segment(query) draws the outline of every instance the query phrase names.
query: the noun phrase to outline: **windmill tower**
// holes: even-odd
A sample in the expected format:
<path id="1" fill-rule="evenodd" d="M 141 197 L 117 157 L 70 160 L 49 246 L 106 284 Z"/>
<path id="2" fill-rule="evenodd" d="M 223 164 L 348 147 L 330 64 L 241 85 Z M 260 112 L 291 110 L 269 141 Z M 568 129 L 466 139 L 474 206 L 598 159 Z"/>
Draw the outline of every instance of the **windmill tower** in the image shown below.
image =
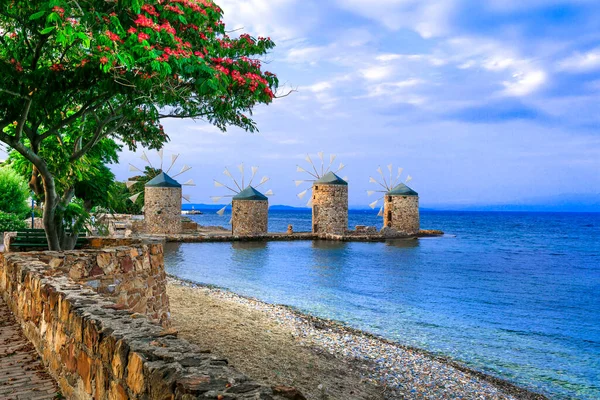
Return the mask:
<path id="1" fill-rule="evenodd" d="M 182 185 L 173 178 L 178 176 L 192 168 L 184 164 L 180 172 L 172 177 L 168 175 L 179 155 L 174 153 L 171 158 L 171 165 L 167 168 L 166 173 L 163 169 L 163 152 L 161 149 L 158 153 L 160 158 L 160 168 L 157 169 L 153 167 L 144 151 L 141 157 L 154 170 L 159 173 L 144 185 L 144 232 L 151 234 L 177 234 L 182 232 L 182 223 L 181 214 L 182 198 L 189 201 L 189 196 L 182 194 Z M 141 193 L 137 193 L 129 198 L 135 202 Z M 194 186 L 193 180 L 190 180 L 183 184 L 189 186 Z M 133 171 L 142 171 L 138 168 L 132 165 L 129 167 Z M 127 185 L 131 186 L 137 182 L 128 180 Z"/>
<path id="2" fill-rule="evenodd" d="M 374 209 L 379 201 L 383 199 L 383 205 L 379 211 L 378 216 L 382 216 L 384 221 L 384 227 L 392 228 L 402 234 L 409 235 L 416 235 L 420 230 L 419 198 L 418 193 L 406 185 L 412 178 L 408 175 L 404 183 L 400 182 L 403 169 L 398 167 L 397 177 L 393 178 L 393 166 L 391 164 L 387 166 L 389 171 L 389 181 L 380 166 L 377 171 L 381 177 L 380 181 L 370 176 L 370 183 L 378 184 L 383 190 L 368 191 L 368 196 L 378 193 L 384 193 L 381 197 L 370 204 L 370 207 Z"/>
<path id="3" fill-rule="evenodd" d="M 310 170 L 297 165 L 297 171 L 309 174 L 313 179 L 296 181 L 296 185 L 298 186 L 305 182 L 312 182 L 312 187 L 298 194 L 298 198 L 303 198 L 308 192 L 312 190 L 311 197 L 307 205 L 312 207 L 312 232 L 318 234 L 329 234 L 342 235 L 346 233 L 348 229 L 348 184 L 346 178 L 342 179 L 336 173 L 345 168 L 344 164 L 340 164 L 338 168 L 334 173 L 331 169 L 336 156 L 331 154 L 329 161 L 329 165 L 325 168 L 324 156 L 322 151 L 317 154 L 321 161 L 321 165 L 319 169 L 308 154 L 305 159 L 311 166 Z"/>
<path id="4" fill-rule="evenodd" d="M 233 185 L 227 185 L 215 180 L 214 183 L 216 187 L 224 187 L 232 192 L 232 195 L 218 196 L 212 197 L 213 201 L 217 202 L 226 197 L 231 197 L 232 217 L 231 215 L 232 235 L 249 236 L 263 235 L 268 232 L 268 196 L 274 195 L 271 189 L 263 194 L 256 189 L 270 180 L 268 177 L 264 176 L 256 186 L 251 186 L 258 171 L 258 167 L 251 167 L 251 176 L 247 185 L 245 183 L 245 174 L 244 165 L 243 163 L 238 166 L 242 177 L 239 181 L 233 177 L 228 168 L 225 168 L 224 173 L 233 183 Z M 229 204 L 228 204 L 216 213 L 222 216 Z"/>

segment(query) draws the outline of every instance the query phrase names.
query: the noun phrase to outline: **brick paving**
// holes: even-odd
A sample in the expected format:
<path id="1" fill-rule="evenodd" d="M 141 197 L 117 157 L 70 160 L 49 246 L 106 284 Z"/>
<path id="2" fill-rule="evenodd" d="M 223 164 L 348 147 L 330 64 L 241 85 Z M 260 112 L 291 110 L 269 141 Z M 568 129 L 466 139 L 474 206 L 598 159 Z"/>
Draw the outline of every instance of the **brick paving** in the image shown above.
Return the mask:
<path id="1" fill-rule="evenodd" d="M 61 398 L 58 394 L 58 387 L 56 383 L 44 368 L 38 355 L 32 344 L 28 341 L 3 299 L 0 296 L 0 400 L 36 400 Z"/>

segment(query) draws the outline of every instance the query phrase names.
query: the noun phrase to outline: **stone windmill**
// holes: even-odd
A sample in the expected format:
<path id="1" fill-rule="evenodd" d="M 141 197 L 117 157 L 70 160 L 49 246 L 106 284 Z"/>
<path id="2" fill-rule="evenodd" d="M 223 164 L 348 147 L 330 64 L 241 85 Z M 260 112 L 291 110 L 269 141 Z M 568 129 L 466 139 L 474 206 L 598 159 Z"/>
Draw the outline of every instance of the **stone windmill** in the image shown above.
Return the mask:
<path id="1" fill-rule="evenodd" d="M 375 209 L 379 201 L 383 200 L 383 204 L 380 209 L 378 215 L 384 218 L 384 227 L 392 228 L 402 234 L 413 235 L 418 233 L 420 229 L 419 198 L 418 193 L 406 185 L 412 178 L 409 174 L 403 184 L 401 180 L 403 168 L 398 168 L 396 177 L 393 176 L 393 164 L 387 166 L 389 173 L 388 179 L 380 166 L 377 170 L 380 176 L 380 180 L 370 177 L 369 181 L 380 186 L 382 189 L 366 191 L 369 196 L 379 193 L 380 197 L 368 205 L 373 209 Z"/>
<path id="2" fill-rule="evenodd" d="M 226 166 L 223 174 L 231 180 L 232 184 L 227 184 L 214 180 L 215 187 L 223 187 L 230 191 L 232 194 L 211 197 L 214 202 L 218 202 L 225 198 L 229 198 L 232 200 L 216 213 L 222 217 L 230 204 L 232 208 L 232 213 L 230 223 L 232 226 L 232 235 L 250 236 L 267 234 L 268 228 L 268 196 L 273 196 L 273 190 L 268 190 L 263 194 L 256 189 L 268 182 L 269 178 L 265 176 L 253 187 L 253 183 L 259 168 L 257 167 L 251 167 L 251 175 L 246 186 L 244 163 L 237 165 L 241 175 L 239 180 L 234 177 Z"/>
<path id="3" fill-rule="evenodd" d="M 150 168 L 145 171 L 151 171 L 154 176 L 145 184 L 144 191 L 144 232 L 154 234 L 174 234 L 181 233 L 182 229 L 181 213 L 182 199 L 190 201 L 189 195 L 182 195 L 182 186 L 195 186 L 194 182 L 190 179 L 182 185 L 174 179 L 192 168 L 185 164 L 178 173 L 171 176 L 167 175 L 173 167 L 180 154 L 173 154 L 171 157 L 171 163 L 167 169 L 163 171 L 163 149 L 157 152 L 160 159 L 159 168 L 154 167 L 145 152 L 142 153 L 141 159 L 145 161 Z M 142 192 L 139 192 L 128 198 L 133 202 L 137 201 Z M 130 171 L 136 171 L 144 173 L 146 172 L 130 163 Z M 126 182 L 128 188 L 138 183 L 138 181 L 130 180 Z"/>
<path id="4" fill-rule="evenodd" d="M 305 159 L 310 165 L 310 168 L 305 168 L 297 165 L 297 172 L 301 172 L 310 175 L 312 179 L 295 181 L 297 187 L 306 182 L 311 182 L 312 186 L 297 195 L 301 199 L 311 191 L 311 197 L 307 204 L 312 210 L 312 232 L 317 233 L 342 235 L 346 233 L 348 229 L 348 187 L 347 178 L 341 178 L 336 174 L 346 166 L 341 162 L 335 172 L 330 170 L 337 156 L 330 154 L 328 166 L 325 166 L 324 155 L 322 151 L 316 154 L 321 162 L 320 167 L 316 166 L 309 154 Z"/>

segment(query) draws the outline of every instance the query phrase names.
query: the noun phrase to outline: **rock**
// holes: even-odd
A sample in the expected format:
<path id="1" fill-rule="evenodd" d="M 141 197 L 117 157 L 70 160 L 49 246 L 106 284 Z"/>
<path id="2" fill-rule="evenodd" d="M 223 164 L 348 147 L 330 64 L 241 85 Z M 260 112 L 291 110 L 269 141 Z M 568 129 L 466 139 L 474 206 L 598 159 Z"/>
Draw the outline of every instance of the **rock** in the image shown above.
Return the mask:
<path id="1" fill-rule="evenodd" d="M 272 386 L 273 394 L 281 396 L 288 399 L 295 400 L 306 400 L 306 397 L 297 389 L 292 387 L 284 386 L 274 386 L 273 388 Z"/>

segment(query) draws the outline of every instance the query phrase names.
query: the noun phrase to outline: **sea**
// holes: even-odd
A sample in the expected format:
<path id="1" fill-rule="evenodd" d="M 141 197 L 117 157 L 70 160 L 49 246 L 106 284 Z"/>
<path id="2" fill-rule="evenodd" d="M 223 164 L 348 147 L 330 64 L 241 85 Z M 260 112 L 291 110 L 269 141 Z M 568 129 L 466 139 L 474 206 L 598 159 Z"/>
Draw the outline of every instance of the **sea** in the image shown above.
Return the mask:
<path id="1" fill-rule="evenodd" d="M 552 398 L 600 399 L 600 213 L 423 212 L 420 217 L 422 229 L 442 229 L 446 234 L 441 237 L 371 243 L 319 241 L 220 243 L 170 243 L 165 249 L 165 266 L 168 273 L 203 284 L 215 285 L 271 303 L 288 305 L 315 316 L 341 321 L 352 327 L 373 333 L 402 344 L 423 349 L 458 361 L 472 368 L 504 379 Z M 298 231 L 310 231 L 311 219 L 310 210 L 272 210 L 270 214 L 269 231 L 285 231 L 290 224 Z M 350 210 L 349 225 L 381 226 L 382 222 L 373 211 Z M 229 216 L 219 217 L 210 209 L 201 214 L 189 217 L 200 224 L 228 227 Z"/>

